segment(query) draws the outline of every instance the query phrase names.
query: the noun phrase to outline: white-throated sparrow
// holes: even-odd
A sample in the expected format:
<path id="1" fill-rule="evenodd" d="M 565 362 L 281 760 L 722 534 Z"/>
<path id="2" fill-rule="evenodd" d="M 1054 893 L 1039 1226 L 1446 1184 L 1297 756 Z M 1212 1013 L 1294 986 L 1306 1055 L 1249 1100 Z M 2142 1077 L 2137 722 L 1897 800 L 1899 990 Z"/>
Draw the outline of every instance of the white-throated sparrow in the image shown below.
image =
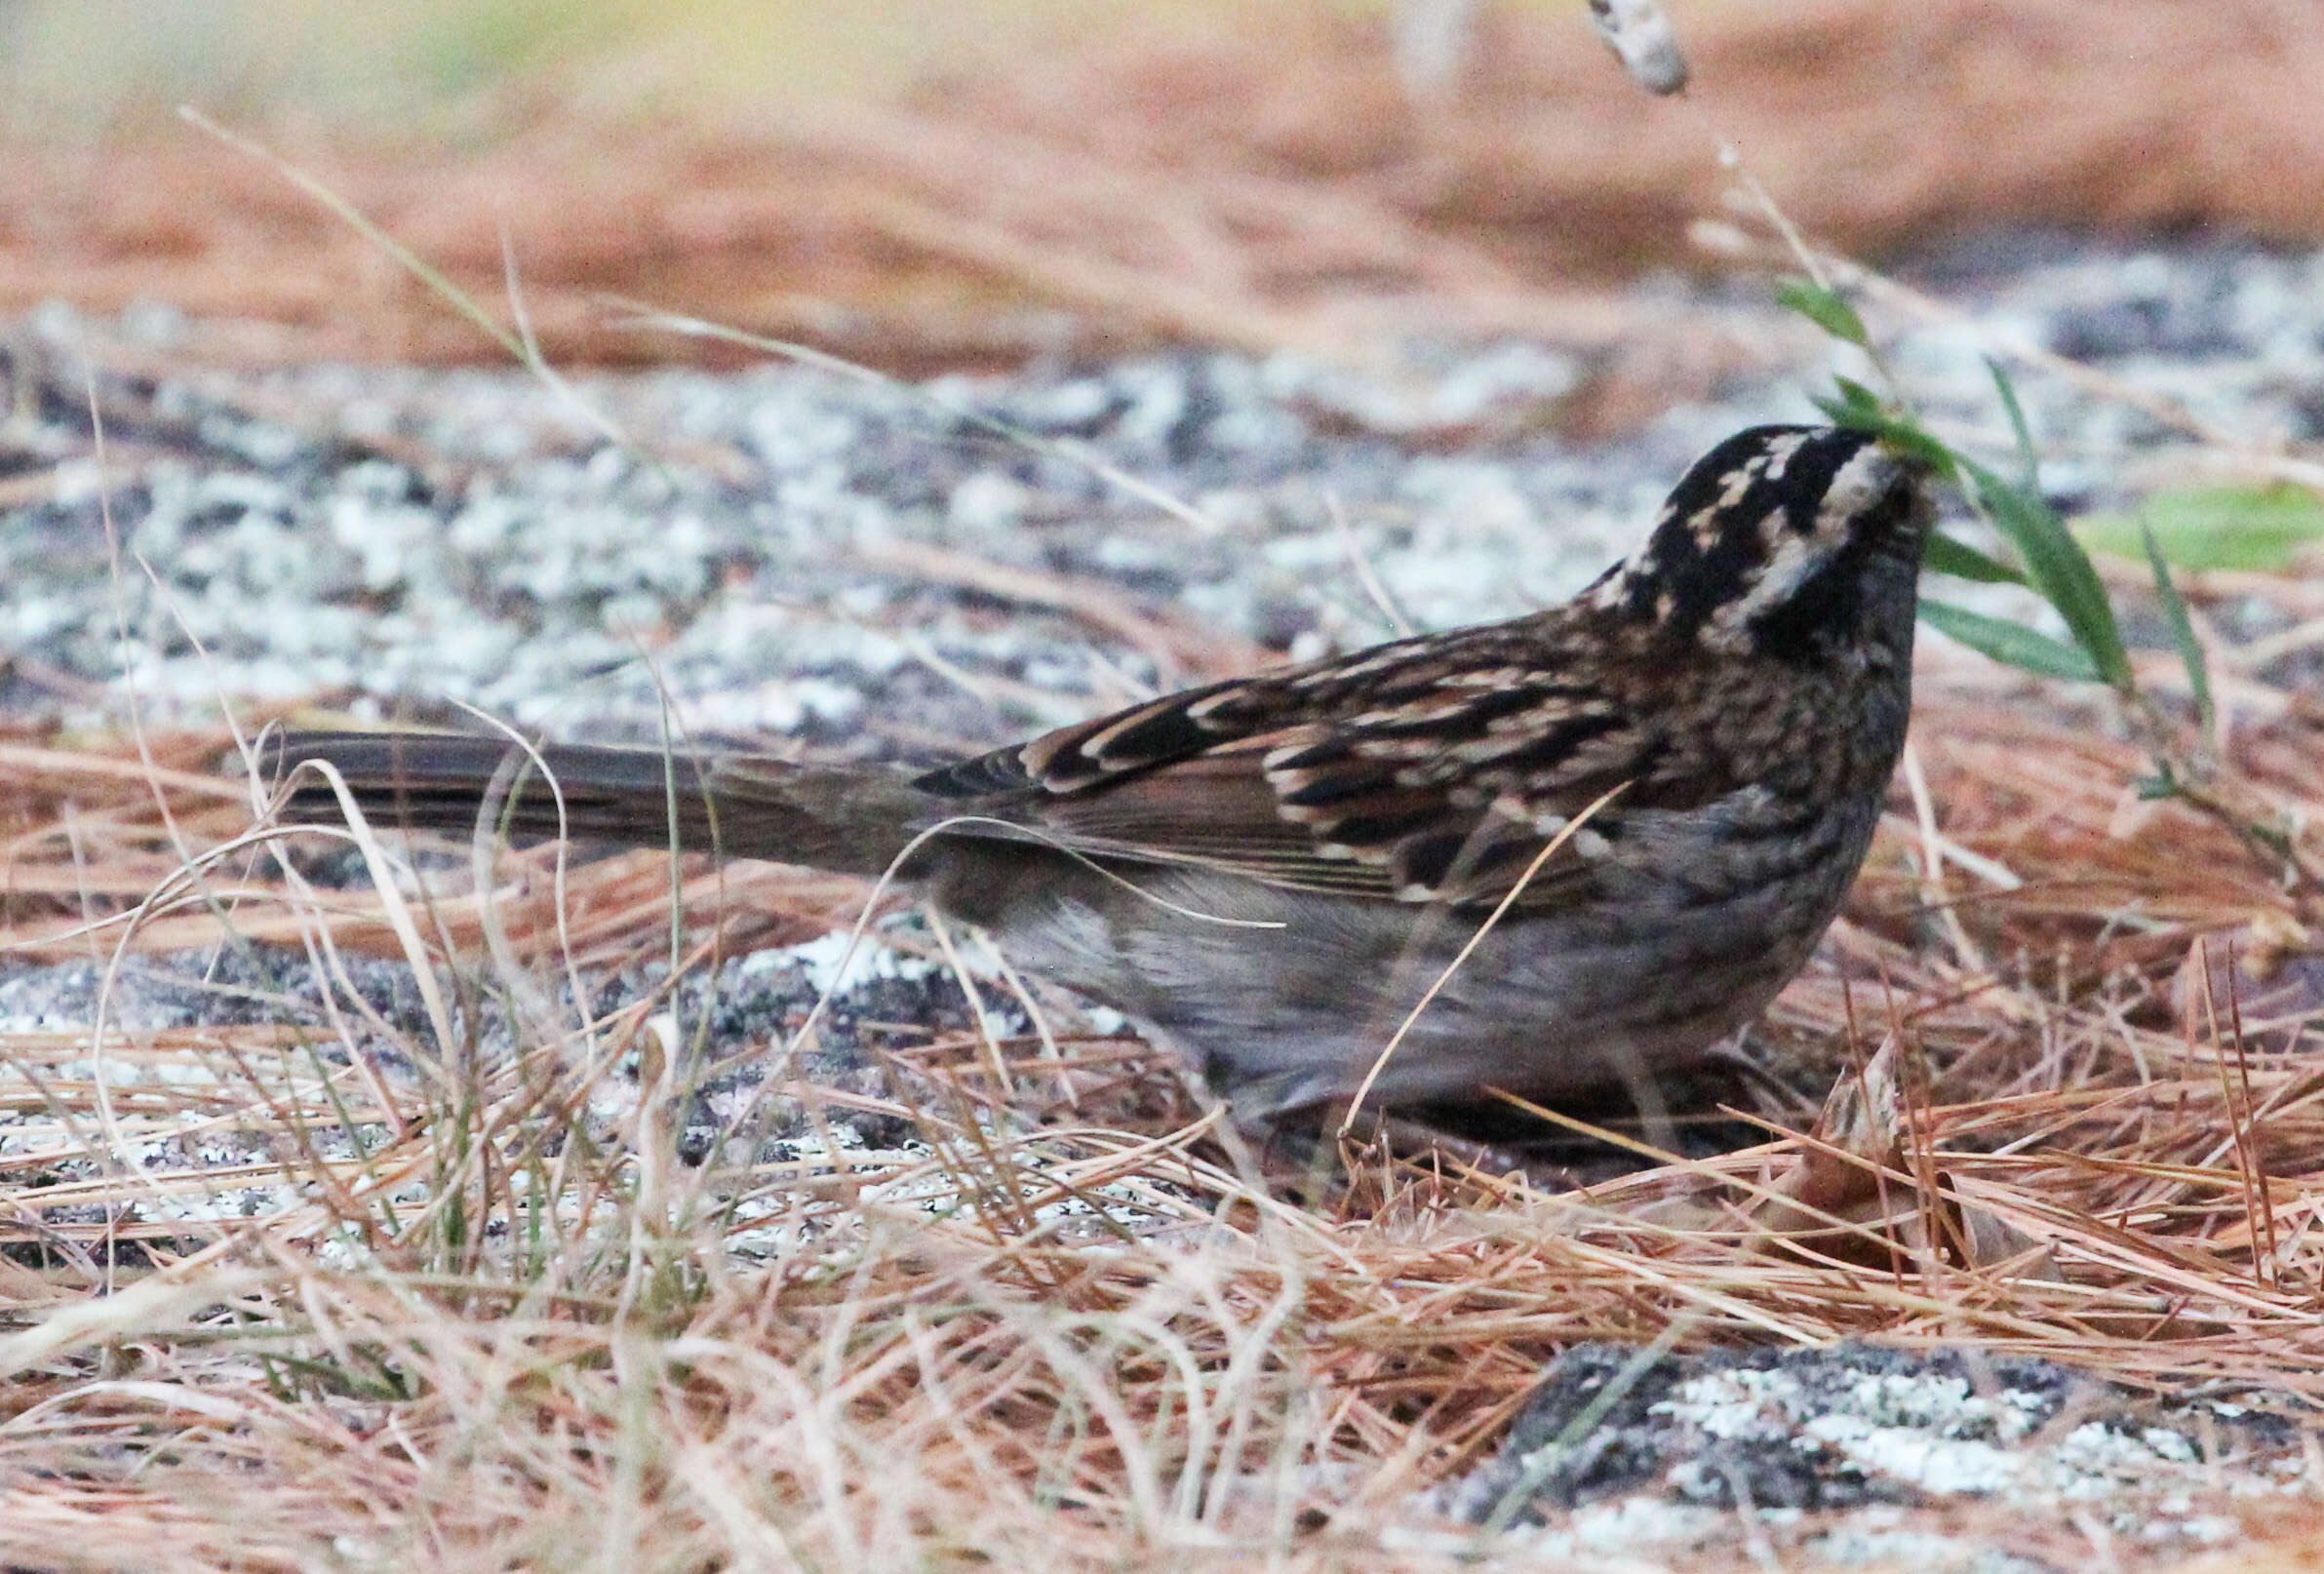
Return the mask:
<path id="1" fill-rule="evenodd" d="M 1733 436 L 1689 469 L 1642 548 L 1568 604 L 1507 622 L 1401 640 L 1355 654 L 1183 691 L 915 777 L 743 757 L 557 745 L 541 751 L 574 838 L 693 847 L 871 875 L 896 863 L 946 913 L 988 929 L 1015 963 L 1125 1011 L 1190 1054 L 1243 1118 L 1268 1118 L 1351 1097 L 1393 1034 L 1497 908 L 1500 915 L 1405 1033 L 1370 1094 L 1380 1107 L 1463 1102 L 1489 1085 L 1558 1100 L 1690 1063 L 1757 1011 L 1804 962 L 1860 868 L 1907 730 L 1917 569 L 1931 505 L 1922 470 L 1853 430 L 1768 425 Z M 494 737 L 329 732 L 284 739 L 275 766 L 331 761 L 378 821 L 471 830 L 511 750 Z M 496 813 L 520 836 L 557 835 L 558 807 L 544 782 L 520 770 Z M 331 811 L 310 775 L 292 808 Z"/>

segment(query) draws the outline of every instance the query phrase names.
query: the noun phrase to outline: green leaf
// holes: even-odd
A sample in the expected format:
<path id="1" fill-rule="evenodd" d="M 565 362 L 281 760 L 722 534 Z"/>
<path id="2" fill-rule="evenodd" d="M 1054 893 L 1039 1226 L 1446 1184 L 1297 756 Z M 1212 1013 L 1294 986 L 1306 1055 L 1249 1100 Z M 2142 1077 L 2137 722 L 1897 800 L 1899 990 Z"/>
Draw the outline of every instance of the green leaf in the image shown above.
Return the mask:
<path id="1" fill-rule="evenodd" d="M 2025 415 L 2013 383 L 1999 362 L 1989 356 L 1986 363 L 2003 405 L 2013 432 L 2021 467 L 2020 485 L 2027 492 L 2039 494 L 2038 459 Z"/>
<path id="2" fill-rule="evenodd" d="M 1844 396 L 1837 400 L 1820 397 L 1810 400 L 1836 427 L 1871 432 L 1891 448 L 1929 464 L 1941 477 L 1951 481 L 1956 475 L 1956 460 L 1950 450 L 1908 415 L 1891 413 L 1868 387 L 1844 377 L 1834 377 Z"/>
<path id="3" fill-rule="evenodd" d="M 2206 655 L 2196 638 L 2185 601 L 2179 593 L 2151 530 L 2145 530 L 2144 542 L 2164 611 L 2189 679 L 2191 690 L 2204 735 L 2210 735 L 2215 718 Z"/>
<path id="4" fill-rule="evenodd" d="M 1963 458 L 1961 472 L 1976 489 L 1994 524 L 2024 562 L 2028 583 L 2058 611 L 2103 680 L 2121 689 L 2131 686 L 2129 661 L 2110 604 L 2090 558 L 2038 492 L 2010 485 L 1989 468 Z"/>
<path id="5" fill-rule="evenodd" d="M 2026 580 L 2057 610 L 2100 676 L 2118 689 L 2128 689 L 2132 682 L 2128 659 L 2109 600 L 2089 557 L 2040 492 L 2038 459 L 2026 418 L 2012 382 L 1997 361 L 1986 361 L 2013 429 L 2023 478 L 2013 486 L 1986 467 L 1962 458 L 1959 462 L 1996 527 L 2013 545 L 2026 566 Z"/>
<path id="6" fill-rule="evenodd" d="M 1918 606 L 1921 619 L 1948 636 L 2002 663 L 2044 676 L 2093 682 L 2101 680 L 2100 670 L 2088 652 L 2031 629 L 1951 605 L 1922 600 Z"/>
<path id="7" fill-rule="evenodd" d="M 2074 533 L 2091 548 L 2137 562 L 2145 554 L 2145 535 L 2150 531 L 2165 561 L 2183 569 L 2196 571 L 2219 569 L 2282 573 L 2295 568 L 2303 550 L 2324 540 L 2324 499 L 2306 488 L 2279 483 L 2271 486 L 2227 486 L 2186 489 L 2158 493 L 2147 500 L 2138 515 L 2094 515 L 2077 522 Z"/>
<path id="8" fill-rule="evenodd" d="M 1876 395 L 1869 388 L 1844 376 L 1836 376 L 1834 380 L 1842 396 L 1837 400 L 1815 395 L 1810 401 L 1836 426 L 1879 433 L 1895 423 L 1895 417 L 1890 416 Z"/>
<path id="9" fill-rule="evenodd" d="M 1925 540 L 1922 563 L 1925 571 L 1945 573 L 1978 582 L 2026 584 L 2026 579 L 2021 571 L 1952 537 L 1933 532 Z"/>
<path id="10" fill-rule="evenodd" d="M 1791 277 L 1778 282 L 1775 295 L 1779 304 L 1799 313 L 1836 338 L 1860 347 L 1869 346 L 1869 335 L 1861 317 L 1847 301 L 1834 292 L 1806 278 Z"/>
<path id="11" fill-rule="evenodd" d="M 1886 406 L 1876 393 L 1867 385 L 1843 375 L 1835 374 L 1834 381 L 1845 401 L 1851 408 L 1863 411 L 1886 420 Z"/>

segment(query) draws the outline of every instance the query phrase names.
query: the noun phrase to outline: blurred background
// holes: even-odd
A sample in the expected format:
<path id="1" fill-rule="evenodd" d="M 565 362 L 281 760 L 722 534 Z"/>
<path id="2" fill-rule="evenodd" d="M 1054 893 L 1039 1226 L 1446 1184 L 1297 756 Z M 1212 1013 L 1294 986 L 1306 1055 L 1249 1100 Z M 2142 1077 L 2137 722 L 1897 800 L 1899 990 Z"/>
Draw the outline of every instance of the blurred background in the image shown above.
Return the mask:
<path id="1" fill-rule="evenodd" d="M 1727 137 L 1801 226 L 1841 250 L 1881 260 L 2004 229 L 2311 242 L 2324 225 L 2324 8 L 2305 0 L 1679 0 L 1673 7 L 1695 69 L 1689 103 L 1653 99 L 1625 80 L 1575 0 L 1162 0 L 1135 7 L 1057 0 L 931 7 L 909 0 L 424 0 L 390 8 L 305 0 L 8 0 L 0 6 L 0 314 L 58 298 L 101 313 L 163 300 L 199 321 L 196 353 L 221 361 L 498 359 L 501 352 L 270 166 L 178 119 L 187 104 L 309 172 L 482 297 L 503 301 L 510 257 L 550 357 L 583 365 L 717 357 L 717 349 L 626 326 L 607 298 L 639 298 L 904 371 L 1004 366 L 1042 355 L 1097 356 L 1177 340 L 1376 366 L 1404 337 L 1529 336 L 1584 350 L 1635 341 L 1639 313 L 1608 287 L 1649 269 L 1704 274 L 1782 259 L 1716 227 L 1729 184 L 1714 149 Z"/>
<path id="2" fill-rule="evenodd" d="M 1044 0 L 943 8 L 898 0 L 682 0 L 668 5 L 633 0 L 419 0 L 391 7 L 352 7 L 312 0 L 9 0 L 4 17 L 11 131 L 78 139 L 151 124 L 177 101 L 199 101 L 219 114 L 302 117 L 356 131 L 444 130 L 475 100 L 547 72 L 563 73 L 568 86 L 634 108 L 659 99 L 724 111 L 764 99 L 885 92 L 976 49 L 1118 20 L 1126 8 Z M 1144 24 L 1205 7 L 1202 0 L 1142 8 Z"/>

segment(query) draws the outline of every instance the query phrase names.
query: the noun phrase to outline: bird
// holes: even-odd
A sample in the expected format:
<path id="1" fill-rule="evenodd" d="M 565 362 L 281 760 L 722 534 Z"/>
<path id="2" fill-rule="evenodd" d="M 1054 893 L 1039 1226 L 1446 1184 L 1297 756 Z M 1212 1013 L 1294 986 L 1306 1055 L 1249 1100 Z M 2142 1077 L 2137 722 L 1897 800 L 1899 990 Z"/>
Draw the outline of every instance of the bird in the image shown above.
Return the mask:
<path id="1" fill-rule="evenodd" d="M 761 755 L 549 744 L 528 756 L 501 737 L 378 730 L 289 733 L 270 750 L 271 770 L 298 775 L 281 802 L 292 815 L 337 813 L 317 765 L 334 767 L 369 819 L 407 827 L 583 841 L 696 850 L 899 880 L 948 918 L 983 928 L 1011 964 L 1111 1007 L 1181 1054 L 1241 1123 L 1260 1128 L 1363 1099 L 1381 1113 L 1484 1103 L 1492 1090 L 1571 1105 L 1701 1067 L 1804 965 L 1865 860 L 1908 729 L 1919 559 L 1935 507 L 1927 465 L 1854 428 L 1763 424 L 1724 439 L 1684 472 L 1640 545 L 1568 602 L 1504 621 L 1408 637 L 1354 652 L 1193 688 L 917 774 L 797 763 Z"/>

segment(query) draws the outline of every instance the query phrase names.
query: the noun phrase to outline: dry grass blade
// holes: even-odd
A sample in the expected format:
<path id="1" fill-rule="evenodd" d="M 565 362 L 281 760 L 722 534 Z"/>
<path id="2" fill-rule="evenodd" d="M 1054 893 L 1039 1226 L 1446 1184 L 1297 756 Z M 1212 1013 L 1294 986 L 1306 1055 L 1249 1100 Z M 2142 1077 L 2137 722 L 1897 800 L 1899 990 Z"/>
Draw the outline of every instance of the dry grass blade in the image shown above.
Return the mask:
<path id="1" fill-rule="evenodd" d="M 86 1036 L 68 1024 L 0 1035 L 0 1101 L 15 1122 L 0 1160 L 0 1357 L 15 1374 L 0 1418 L 0 1559 L 36 1563 L 55 1537 L 94 1533 L 144 1567 L 304 1567 L 350 1544 L 384 1567 L 583 1561 L 616 1541 L 632 1567 L 874 1566 L 1008 1559 L 1033 1567 L 1209 1566 L 1259 1554 L 1285 1567 L 1431 1567 L 1387 1546 L 1431 1519 L 1412 1491 L 1483 1458 L 1554 1352 L 1579 1341 L 1810 1345 L 1846 1338 L 2043 1355 L 2149 1389 L 2324 1402 L 2324 1093 L 2310 1026 L 2236 1036 L 2234 999 L 2191 1034 L 2174 989 L 2192 945 L 2286 910 L 2273 871 L 2185 808 L 2130 805 L 2126 748 L 1940 690 L 1924 702 L 1917 755 L 1955 881 L 1937 919 L 1918 861 L 1934 844 L 1903 792 L 1834 944 L 1778 1005 L 1779 1028 L 1838 1056 L 1866 1001 L 1923 1070 L 1868 1069 L 1821 1130 L 1777 1121 L 1757 1148 L 1647 1167 L 1558 1197 L 1439 1168 L 1389 1165 L 1368 1209 L 1330 1218 L 1255 1190 L 1124 1043 L 970 1032 L 891 1055 L 886 1092 L 779 1086 L 810 1119 L 780 1148 L 722 1147 L 698 1166 L 676 1159 L 687 1085 L 760 1064 L 749 1052 L 683 1075 L 662 993 L 576 1024 L 522 1019 L 502 1048 L 422 1046 L 385 1021 L 326 1034 L 278 1022 L 108 1035 L 109 1107 L 136 1179 L 98 1161 Z M 88 956 L 86 933 L 174 877 L 208 904 L 137 926 L 133 958 L 238 934 L 387 945 L 393 930 L 368 892 L 295 893 L 253 867 L 181 871 L 154 790 L 197 861 L 248 835 L 247 810 L 203 774 L 222 738 L 153 737 L 154 769 L 25 746 L 0 749 L 14 874 L 5 914 L 16 944 Z M 671 887 L 657 859 L 623 856 L 570 869 L 568 929 L 584 966 L 668 954 Z M 563 970 L 546 857 L 514 851 L 493 864 L 500 889 L 412 899 L 420 933 L 473 952 L 493 903 L 517 965 Z M 734 945 L 826 933 L 852 918 L 862 884 L 741 866 L 723 872 Z M 2324 737 L 2289 719 L 2236 735 L 2251 779 L 2296 798 L 2324 778 Z M 453 1034 L 470 1034 L 485 995 L 542 1003 L 486 979 L 460 986 Z M 706 870 L 680 883 L 689 941 L 714 918 Z M 874 1146 L 839 1135 L 860 1117 L 912 1136 Z"/>

